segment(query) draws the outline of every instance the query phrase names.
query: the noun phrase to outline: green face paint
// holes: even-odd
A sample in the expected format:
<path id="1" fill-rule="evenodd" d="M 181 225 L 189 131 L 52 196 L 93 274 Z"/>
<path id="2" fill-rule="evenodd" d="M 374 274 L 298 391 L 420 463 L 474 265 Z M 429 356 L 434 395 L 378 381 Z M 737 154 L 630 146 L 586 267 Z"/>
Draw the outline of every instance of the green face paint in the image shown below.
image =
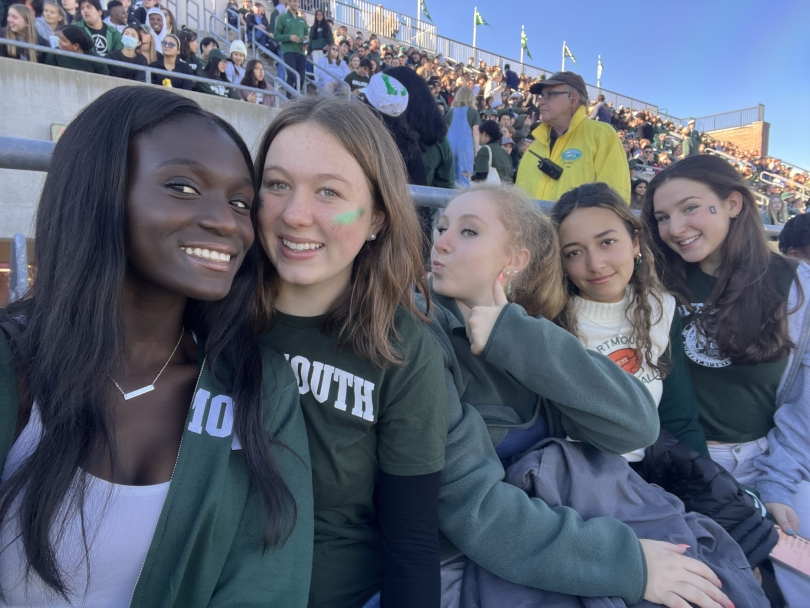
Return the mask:
<path id="1" fill-rule="evenodd" d="M 348 225 L 352 224 L 361 218 L 365 214 L 365 209 L 361 207 L 353 211 L 349 211 L 335 215 L 333 219 L 336 224 L 343 225 Z"/>

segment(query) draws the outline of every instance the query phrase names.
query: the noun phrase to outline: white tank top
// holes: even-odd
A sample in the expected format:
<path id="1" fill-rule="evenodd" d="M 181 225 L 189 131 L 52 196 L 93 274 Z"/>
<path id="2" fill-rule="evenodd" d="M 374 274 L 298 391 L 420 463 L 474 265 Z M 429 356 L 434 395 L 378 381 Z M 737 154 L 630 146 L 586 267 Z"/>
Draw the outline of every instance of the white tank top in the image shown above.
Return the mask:
<path id="1" fill-rule="evenodd" d="M 65 575 L 71 601 L 67 603 L 42 582 L 34 572 L 25 578 L 27 563 L 19 534 L 20 528 L 17 513 L 19 498 L 15 503 L 8 519 L 0 528 L 0 584 L 5 594 L 5 607 L 60 607 L 71 606 L 115 608 L 128 607 L 171 482 L 147 486 L 130 486 L 114 484 L 86 474 L 88 480 L 84 516 L 89 551 L 85 553 L 79 514 L 74 510 L 65 516 L 64 510 L 57 517 L 53 539 L 57 562 Z M 35 449 L 41 438 L 42 426 L 38 408 L 34 405 L 29 422 L 9 452 L 1 479 L 6 480 Z"/>

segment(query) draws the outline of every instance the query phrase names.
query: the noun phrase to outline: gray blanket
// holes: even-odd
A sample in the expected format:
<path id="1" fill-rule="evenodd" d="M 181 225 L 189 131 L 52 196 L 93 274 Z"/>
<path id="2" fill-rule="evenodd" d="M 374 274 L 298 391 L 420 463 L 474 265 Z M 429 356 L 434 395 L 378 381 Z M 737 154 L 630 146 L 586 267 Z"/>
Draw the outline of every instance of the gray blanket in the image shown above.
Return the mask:
<path id="1" fill-rule="evenodd" d="M 613 517 L 627 524 L 641 538 L 690 545 L 686 554 L 707 564 L 722 581 L 724 591 L 738 608 L 768 608 L 769 604 L 741 549 L 718 523 L 698 513 L 685 513 L 682 501 L 658 487 L 647 483 L 633 471 L 623 457 L 605 454 L 590 446 L 558 439 L 547 439 L 507 469 L 506 481 L 543 500 L 551 506 L 567 506 L 576 510 L 584 520 L 600 516 Z M 623 608 L 627 604 L 620 598 L 585 598 L 540 590 L 512 583 L 495 576 L 468 559 L 463 575 L 460 602 L 461 608 Z M 649 607 L 658 605 L 643 600 L 632 606 Z"/>

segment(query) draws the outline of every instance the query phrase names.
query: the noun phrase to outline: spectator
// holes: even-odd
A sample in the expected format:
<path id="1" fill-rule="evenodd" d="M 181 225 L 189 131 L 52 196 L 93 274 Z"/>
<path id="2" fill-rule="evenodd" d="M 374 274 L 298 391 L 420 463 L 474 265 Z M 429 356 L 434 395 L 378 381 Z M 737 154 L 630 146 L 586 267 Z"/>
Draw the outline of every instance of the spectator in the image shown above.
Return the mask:
<path id="1" fill-rule="evenodd" d="M 160 0 L 141 0 L 140 6 L 135 9 L 133 13 L 134 18 L 142 25 L 148 25 L 148 16 L 147 18 L 148 11 L 158 6 Z M 63 1 L 63 7 L 64 5 L 64 0 Z"/>
<path id="2" fill-rule="evenodd" d="M 511 70 L 510 64 L 506 64 L 504 67 L 505 85 L 508 90 L 517 90 L 519 87 L 519 77 L 515 72 Z"/>
<path id="3" fill-rule="evenodd" d="M 65 11 L 66 17 L 66 24 L 72 24 L 81 20 L 81 16 L 77 0 L 61 0 L 61 8 Z"/>
<path id="4" fill-rule="evenodd" d="M 367 57 L 367 59 L 370 63 L 371 66 L 369 71 L 369 75 L 372 76 L 380 72 L 379 64 L 373 59 L 368 59 Z"/>
<path id="5" fill-rule="evenodd" d="M 237 29 L 240 27 L 241 20 L 240 9 L 237 0 L 229 0 L 225 10 L 225 15 L 226 21 L 230 27 Z"/>
<path id="6" fill-rule="evenodd" d="M 486 121 L 480 127 L 480 140 L 481 146 L 475 158 L 474 167 L 475 176 L 472 181 L 486 181 L 490 166 L 497 170 L 500 181 L 509 183 L 514 181 L 514 170 L 510 157 L 500 145 L 502 136 L 498 124 L 494 121 Z"/>
<path id="7" fill-rule="evenodd" d="M 427 85 L 430 92 L 435 102 L 436 103 L 444 107 L 445 111 L 449 109 L 448 105 L 446 100 L 441 93 L 442 89 L 441 80 L 436 77 L 432 77 L 427 81 Z"/>
<path id="8" fill-rule="evenodd" d="M 240 99 L 231 86 L 227 86 L 230 82 L 225 74 L 227 66 L 230 60 L 220 49 L 216 48 L 210 51 L 208 62 L 202 76 L 213 80 L 222 81 L 223 84 L 198 83 L 198 87 L 200 92 L 233 99 Z"/>
<path id="9" fill-rule="evenodd" d="M 447 115 L 446 121 L 450 124 L 447 137 L 452 151 L 455 169 L 455 182 L 462 187 L 469 186 L 473 172 L 475 155 L 480 145 L 480 132 L 481 118 L 475 106 L 476 102 L 472 92 L 468 87 L 460 87 L 456 92 L 452 106 Z"/>
<path id="10" fill-rule="evenodd" d="M 247 24 L 246 19 L 252 12 L 252 0 L 242 0 L 242 7 L 236 10 L 239 18 L 239 26 L 246 27 Z"/>
<path id="11" fill-rule="evenodd" d="M 368 86 L 370 79 L 371 62 L 367 59 L 363 59 L 358 61 L 355 60 L 357 56 L 353 56 L 350 66 L 357 65 L 355 69 L 344 78 L 344 80 L 349 86 L 352 93 L 356 94 Z"/>
<path id="12" fill-rule="evenodd" d="M 649 114 L 643 110 L 637 113 L 637 120 L 636 129 L 639 140 L 647 140 L 652 141 L 654 137 L 654 130 L 652 125 L 649 120 Z"/>
<path id="13" fill-rule="evenodd" d="M 645 145 L 643 145 L 639 159 L 642 166 L 655 167 L 655 168 L 660 167 L 658 163 L 655 156 L 655 152 L 652 146 L 648 143 Z"/>
<path id="14" fill-rule="evenodd" d="M 631 201 L 630 208 L 634 210 L 641 210 L 643 201 L 647 188 L 647 181 L 640 178 L 633 178 L 631 181 Z"/>
<path id="15" fill-rule="evenodd" d="M 0 37 L 30 44 L 35 44 L 45 47 L 50 46 L 48 42 L 37 33 L 35 26 L 35 16 L 33 11 L 24 4 L 13 4 L 8 8 L 7 19 L 7 26 L 0 29 Z M 32 49 L 25 49 L 21 47 L 9 45 L 0 45 L 0 57 L 9 57 L 34 62 L 42 62 L 44 58 L 42 54 Z"/>
<path id="16" fill-rule="evenodd" d="M 274 105 L 274 95 L 266 94 L 274 91 L 274 89 L 265 79 L 265 71 L 264 66 L 260 60 L 256 59 L 252 59 L 247 64 L 245 71 L 245 75 L 240 84 L 264 90 L 266 93 L 258 93 L 237 88 L 236 92 L 239 98 L 250 103 L 261 104 L 270 107 Z"/>
<path id="17" fill-rule="evenodd" d="M 341 53 L 337 46 L 333 44 L 329 48 L 328 54 L 320 59 L 315 70 L 316 82 L 318 83 L 318 87 L 331 94 L 339 93 L 345 90 L 346 86 L 344 80 L 349 73 L 348 65 L 341 58 Z"/>
<path id="18" fill-rule="evenodd" d="M 366 57 L 372 60 L 376 60 L 378 64 L 383 62 L 380 53 L 380 41 L 375 37 L 369 41 L 368 46 Z"/>
<path id="19" fill-rule="evenodd" d="M 690 119 L 686 127 L 682 129 L 683 139 L 681 145 L 682 154 L 684 158 L 698 154 L 700 142 L 699 133 L 695 130 L 696 123 L 695 119 Z"/>
<path id="20" fill-rule="evenodd" d="M 324 49 L 328 49 L 334 42 L 334 38 L 331 27 L 325 18 L 323 10 L 318 9 L 315 12 L 314 22 L 309 31 L 309 38 L 308 51 L 312 61 L 316 63 L 324 56 Z"/>
<path id="21" fill-rule="evenodd" d="M 556 201 L 563 193 L 582 184 L 592 182 L 606 182 L 630 204 L 630 185 L 627 173 L 627 160 L 620 141 L 612 127 L 607 124 L 586 119 L 587 89 L 581 76 L 571 72 L 559 72 L 550 78 L 533 84 L 529 92 L 540 96 L 538 103 L 542 124 L 533 131 L 534 141 L 523 158 L 517 173 L 517 185 L 531 197 L 536 199 Z"/>
<path id="22" fill-rule="evenodd" d="M 96 55 L 93 43 L 86 31 L 76 25 L 65 25 L 58 31 L 59 47 L 62 51 L 67 51 L 81 55 Z M 59 67 L 105 75 L 109 74 L 107 66 L 102 63 L 84 60 L 78 57 L 49 54 L 46 57 L 45 63 Z"/>
<path id="23" fill-rule="evenodd" d="M 784 227 L 779 236 L 779 249 L 782 254 L 810 262 L 810 215 L 804 214 L 799 214 L 787 222 Z"/>
<path id="24" fill-rule="evenodd" d="M 606 102 L 604 94 L 599 94 L 597 97 L 597 101 L 589 118 L 609 124 L 612 124 L 612 110 Z"/>
<path id="25" fill-rule="evenodd" d="M 386 70 L 383 77 L 393 77 L 404 86 L 408 93 L 408 104 L 402 116 L 409 126 L 418 135 L 422 161 L 425 173 L 425 185 L 432 187 L 453 189 L 455 185 L 453 155 L 446 137 L 447 125 L 427 85 L 408 67 L 397 67 Z M 430 209 L 418 206 L 417 210 L 424 235 L 423 242 L 423 259 L 428 262 L 432 238 L 432 215 Z"/>
<path id="26" fill-rule="evenodd" d="M 108 55 L 109 59 L 146 67 L 149 63 L 144 55 L 139 52 L 142 43 L 141 38 L 143 31 L 141 28 L 134 26 L 127 26 L 122 33 L 122 49 L 113 52 Z M 115 77 L 137 81 L 145 82 L 145 72 L 132 68 L 127 68 L 112 65 L 108 66 L 109 74 Z"/>
<path id="27" fill-rule="evenodd" d="M 80 7 L 82 20 L 76 24 L 79 27 L 83 28 L 93 41 L 96 53 L 99 57 L 106 57 L 109 53 L 122 49 L 121 37 L 121 33 L 116 29 L 104 23 L 102 18 L 103 12 L 101 7 L 100 0 L 80 0 Z"/>
<path id="28" fill-rule="evenodd" d="M 177 36 L 176 21 L 172 12 L 166 7 L 159 7 L 164 16 L 165 24 L 165 28 L 166 34 L 170 33 Z"/>
<path id="29" fill-rule="evenodd" d="M 769 198 L 767 207 L 760 213 L 760 218 L 764 225 L 782 226 L 786 224 L 788 218 L 785 204 L 780 195 L 774 195 Z"/>
<path id="30" fill-rule="evenodd" d="M 270 47 L 270 42 L 272 35 L 272 26 L 266 14 L 264 6 L 262 2 L 256 1 L 253 6 L 253 12 L 246 17 L 247 32 L 249 39 L 254 39 L 259 44 L 266 47 Z M 270 50 L 277 51 L 277 47 L 274 42 Z"/>
<path id="31" fill-rule="evenodd" d="M 293 88 L 298 88 L 303 91 L 305 86 L 306 58 L 304 47 L 309 29 L 305 18 L 298 14 L 300 4 L 299 0 L 288 0 L 288 11 L 278 17 L 275 26 L 274 39 L 281 44 L 284 62 L 293 69 L 286 74 L 287 84 Z M 299 74 L 300 86 L 296 87 L 295 73 Z"/>
<path id="32" fill-rule="evenodd" d="M 178 37 L 173 34 L 167 34 L 162 41 L 161 45 L 163 53 L 161 58 L 151 64 L 151 67 L 179 74 L 193 75 L 191 68 L 183 61 L 179 59 L 180 47 L 180 42 Z M 152 74 L 152 83 L 184 90 L 192 90 L 192 81 L 186 78 L 172 76 L 168 76 L 161 74 Z"/>
<path id="33" fill-rule="evenodd" d="M 166 18 L 164 14 L 158 7 L 150 9 L 147 13 L 147 21 L 146 25 L 150 30 L 153 36 L 155 49 L 158 49 L 162 47 L 162 38 L 169 33 L 166 26 Z"/>
<path id="34" fill-rule="evenodd" d="M 376 111 L 388 129 L 396 144 L 407 171 L 409 184 L 423 186 L 427 185 L 424 164 L 422 160 L 418 134 L 411 128 L 403 115 L 409 101 L 407 91 L 401 83 L 391 76 L 379 74 L 371 78 L 368 85 L 363 89 L 365 102 Z"/>
<path id="35" fill-rule="evenodd" d="M 123 29 L 127 26 L 128 20 L 127 10 L 124 5 L 120 0 L 111 0 L 107 4 L 108 17 L 104 19 L 104 23 L 111 27 L 115 28 L 119 33 L 123 33 Z"/>
<path id="36" fill-rule="evenodd" d="M 57 30 L 62 26 L 67 24 L 67 15 L 55 0 L 45 0 L 43 7 L 42 16 L 35 18 L 35 27 L 39 35 L 44 39 L 48 41 L 51 48 L 58 48 L 58 41 Z"/>
<path id="37" fill-rule="evenodd" d="M 208 62 L 208 56 L 211 50 L 215 49 L 219 49 L 219 45 L 215 38 L 211 37 L 206 37 L 201 40 L 200 45 L 201 54 L 200 59 L 200 63 L 197 72 L 198 75 L 202 74 Z"/>
<path id="38" fill-rule="evenodd" d="M 245 43 L 240 40 L 234 40 L 230 45 L 229 49 L 230 61 L 227 65 L 226 72 L 226 76 L 231 83 L 236 84 L 241 82 L 245 75 L 244 63 L 247 56 L 247 49 Z"/>
<path id="39" fill-rule="evenodd" d="M 203 61 L 197 56 L 198 46 L 197 33 L 190 29 L 183 27 L 180 31 L 178 35 L 180 42 L 180 51 L 179 58 L 187 64 L 195 76 L 203 65 Z"/>
<path id="40" fill-rule="evenodd" d="M 147 24 L 139 28 L 140 32 L 140 45 L 138 48 L 138 53 L 142 55 L 147 62 L 147 65 L 152 63 L 157 60 L 160 55 L 156 48 L 155 41 L 152 30 Z"/>
<path id="41" fill-rule="evenodd" d="M 502 135 L 501 140 L 501 146 L 506 152 L 510 157 L 511 162 L 512 155 L 514 148 L 514 141 L 511 137 Z M 513 171 L 514 169 L 514 162 L 513 165 Z"/>

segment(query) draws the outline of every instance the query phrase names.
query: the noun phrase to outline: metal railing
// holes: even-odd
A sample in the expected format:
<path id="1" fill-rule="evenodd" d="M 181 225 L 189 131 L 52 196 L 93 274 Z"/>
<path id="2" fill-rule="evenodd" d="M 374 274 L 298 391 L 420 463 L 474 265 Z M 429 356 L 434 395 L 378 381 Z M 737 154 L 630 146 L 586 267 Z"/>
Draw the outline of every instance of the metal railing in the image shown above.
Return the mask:
<path id="1" fill-rule="evenodd" d="M 759 176 L 760 181 L 766 184 L 782 187 L 789 186 L 797 190 L 800 197 L 805 201 L 810 200 L 810 186 L 776 174 L 766 171 L 762 171 Z"/>
<path id="2" fill-rule="evenodd" d="M 762 103 L 757 106 L 734 111 L 696 118 L 696 128 L 701 132 L 714 131 L 744 126 L 756 122 L 764 121 L 765 108 Z"/>
<path id="3" fill-rule="evenodd" d="M 145 83 L 152 84 L 152 75 L 165 76 L 171 78 L 177 78 L 194 82 L 227 87 L 267 95 L 274 97 L 274 105 L 278 107 L 283 96 L 279 92 L 256 88 L 193 75 L 180 73 L 147 66 L 113 60 L 101 57 L 35 45 L 5 38 L 0 38 L 0 45 L 6 45 L 11 44 L 18 47 L 61 56 L 76 58 L 93 63 L 97 63 L 125 68 L 131 70 L 141 71 L 145 73 Z M 284 87 L 289 87 L 284 83 Z"/>
<path id="4" fill-rule="evenodd" d="M 758 169 L 755 165 L 746 161 L 737 158 L 724 152 L 716 150 L 708 146 L 704 147 L 704 153 L 718 156 L 726 160 L 739 170 L 744 169 L 751 169 L 756 173 Z"/>
<path id="5" fill-rule="evenodd" d="M 262 54 L 274 61 L 279 67 L 284 66 L 285 73 L 292 73 L 295 77 L 296 86 L 292 87 L 284 80 L 276 76 L 277 81 L 283 83 L 283 88 L 292 93 L 297 99 L 306 94 L 306 89 L 302 90 L 302 84 L 300 74 L 291 66 L 285 62 L 282 58 L 267 47 L 256 40 L 255 31 L 255 27 L 251 32 L 249 40 L 252 44 L 254 58 L 258 58 Z"/>

